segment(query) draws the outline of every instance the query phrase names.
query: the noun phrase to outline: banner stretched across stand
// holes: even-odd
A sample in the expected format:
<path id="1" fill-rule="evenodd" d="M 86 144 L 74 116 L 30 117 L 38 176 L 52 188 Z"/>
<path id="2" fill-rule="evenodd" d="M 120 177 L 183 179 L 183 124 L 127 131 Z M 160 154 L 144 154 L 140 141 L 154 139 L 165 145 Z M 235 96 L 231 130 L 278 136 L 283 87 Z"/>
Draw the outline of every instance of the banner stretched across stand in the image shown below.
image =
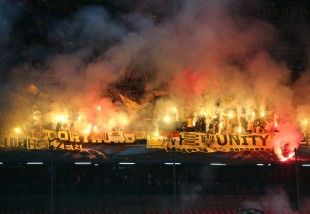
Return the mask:
<path id="1" fill-rule="evenodd" d="M 110 131 L 106 133 L 96 134 L 91 134 L 82 136 L 76 134 L 72 131 L 60 130 L 56 131 L 44 129 L 46 130 L 31 130 L 28 135 L 26 134 L 20 135 L 1 132 L 0 141 L 0 148 L 14 148 L 37 149 L 47 149 L 52 146 L 55 149 L 70 150 L 82 150 L 83 146 L 94 144 L 98 145 L 102 144 L 109 145 L 133 145 L 138 143 L 143 145 L 148 149 L 162 149 L 168 151 L 197 152 L 228 152 L 249 150 L 250 151 L 273 151 L 278 136 L 278 132 L 268 133 L 229 134 L 212 134 L 201 132 L 160 132 L 156 135 L 145 131 Z M 304 140 L 307 141 L 309 135 L 306 134 Z M 281 148 L 283 150 L 290 148 Z"/>

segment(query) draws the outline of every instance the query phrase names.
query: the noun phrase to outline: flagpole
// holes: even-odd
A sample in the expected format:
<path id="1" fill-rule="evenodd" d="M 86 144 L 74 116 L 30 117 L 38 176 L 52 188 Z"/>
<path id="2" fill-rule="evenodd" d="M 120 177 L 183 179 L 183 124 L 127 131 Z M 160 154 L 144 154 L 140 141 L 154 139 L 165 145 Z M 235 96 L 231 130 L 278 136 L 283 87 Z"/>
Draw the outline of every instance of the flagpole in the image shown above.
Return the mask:
<path id="1" fill-rule="evenodd" d="M 51 163 L 51 177 L 50 181 L 51 183 L 50 187 L 51 185 L 50 196 L 50 214 L 54 214 L 54 172 L 53 153 L 54 148 L 52 144 L 50 147 Z"/>
<path id="2" fill-rule="evenodd" d="M 296 184 L 296 209 L 298 212 L 299 213 L 300 213 L 300 209 L 299 200 L 300 200 L 299 195 L 300 194 L 299 191 L 299 179 L 298 164 L 298 152 L 296 147 L 295 150 L 295 168 Z"/>
<path id="3" fill-rule="evenodd" d="M 177 199 L 176 192 L 176 172 L 175 157 L 175 151 L 173 151 L 173 190 L 174 206 L 174 214 L 178 213 L 177 212 L 177 202 L 176 197 Z"/>

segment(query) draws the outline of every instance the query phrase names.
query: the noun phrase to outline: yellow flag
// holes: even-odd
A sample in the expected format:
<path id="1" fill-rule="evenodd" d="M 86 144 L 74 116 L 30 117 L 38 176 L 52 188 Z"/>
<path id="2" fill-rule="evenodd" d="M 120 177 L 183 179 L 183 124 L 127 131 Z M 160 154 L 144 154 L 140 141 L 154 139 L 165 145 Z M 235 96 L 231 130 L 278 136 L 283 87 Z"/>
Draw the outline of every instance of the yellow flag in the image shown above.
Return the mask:
<path id="1" fill-rule="evenodd" d="M 141 106 L 139 104 L 120 94 L 119 95 L 121 98 L 128 112 L 129 111 L 136 110 L 140 108 Z"/>

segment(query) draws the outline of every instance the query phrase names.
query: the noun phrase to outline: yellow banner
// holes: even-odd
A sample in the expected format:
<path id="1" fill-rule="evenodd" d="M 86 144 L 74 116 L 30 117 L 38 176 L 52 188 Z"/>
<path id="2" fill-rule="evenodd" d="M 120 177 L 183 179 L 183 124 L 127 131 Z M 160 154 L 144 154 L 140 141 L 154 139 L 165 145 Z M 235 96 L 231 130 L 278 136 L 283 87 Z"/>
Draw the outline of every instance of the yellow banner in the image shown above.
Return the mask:
<path id="1" fill-rule="evenodd" d="M 38 150 L 36 149 L 43 150 L 47 150 L 53 148 L 53 149 L 70 150 L 81 150 L 82 148 L 82 144 L 74 143 L 70 142 L 66 142 L 55 140 L 50 141 L 48 140 L 40 139 L 38 140 L 33 138 L 11 137 L 7 136 L 5 137 L 0 137 L 0 148 L 16 148 L 25 149 Z"/>
<path id="2" fill-rule="evenodd" d="M 0 131 L 0 148 L 15 148 L 38 149 L 48 149 L 52 147 L 56 149 L 73 150 L 78 150 L 82 149 L 82 145 L 87 143 L 96 144 L 104 144 L 108 143 L 121 144 L 132 144 L 138 142 L 146 142 L 146 147 L 149 148 L 163 149 L 168 150 L 173 149 L 178 151 L 205 152 L 225 151 L 260 150 L 273 150 L 272 139 L 277 137 L 277 132 L 269 133 L 234 134 L 211 134 L 203 132 L 165 132 L 127 131 L 111 131 L 100 133 L 90 133 L 82 135 L 73 131 L 63 130 L 31 130 L 25 134 L 21 133 L 17 134 L 9 133 L 5 131 Z M 305 133 L 301 145 L 308 146 L 310 139 L 310 133 Z"/>
<path id="3" fill-rule="evenodd" d="M 170 149 L 183 150 L 195 152 L 203 151 L 205 152 L 226 151 L 249 150 L 271 150 L 272 148 L 271 142 L 272 136 L 271 134 L 222 134 L 212 134 L 196 132 L 182 132 L 179 137 L 161 138 L 163 139 L 155 138 L 151 138 L 147 140 L 147 148 L 155 148 Z"/>

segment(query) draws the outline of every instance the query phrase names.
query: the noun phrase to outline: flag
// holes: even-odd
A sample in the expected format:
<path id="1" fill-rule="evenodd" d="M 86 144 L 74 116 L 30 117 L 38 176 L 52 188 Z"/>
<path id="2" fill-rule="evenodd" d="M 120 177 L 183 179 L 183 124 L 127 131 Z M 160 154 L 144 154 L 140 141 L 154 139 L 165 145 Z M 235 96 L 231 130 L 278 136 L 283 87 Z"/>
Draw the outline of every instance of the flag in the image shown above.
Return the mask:
<path id="1" fill-rule="evenodd" d="M 120 94 L 119 95 L 121 98 L 127 110 L 127 111 L 131 112 L 130 111 L 139 109 L 141 106 L 139 104 Z"/>

